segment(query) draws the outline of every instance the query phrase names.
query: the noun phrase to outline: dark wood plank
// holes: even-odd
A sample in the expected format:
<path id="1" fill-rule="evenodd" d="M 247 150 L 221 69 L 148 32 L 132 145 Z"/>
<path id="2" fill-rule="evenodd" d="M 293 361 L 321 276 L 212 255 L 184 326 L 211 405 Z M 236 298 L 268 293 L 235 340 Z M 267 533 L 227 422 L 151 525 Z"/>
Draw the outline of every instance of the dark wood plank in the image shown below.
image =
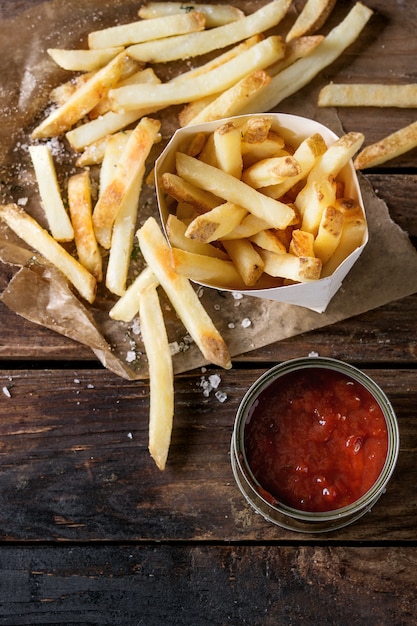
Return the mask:
<path id="1" fill-rule="evenodd" d="M 314 537 L 284 531 L 266 522 L 246 505 L 235 484 L 230 465 L 229 446 L 237 407 L 247 389 L 261 373 L 261 369 L 235 370 L 222 373 L 219 389 L 227 395 L 227 400 L 221 404 L 212 393 L 205 398 L 201 384 L 201 371 L 178 377 L 175 386 L 175 424 L 168 464 L 164 473 L 157 470 L 147 451 L 149 384 L 126 382 L 103 370 L 2 371 L 0 388 L 8 387 L 11 397 L 2 395 L 0 433 L 2 464 L 0 478 L 0 536 L 10 541 L 45 540 L 109 540 L 236 541 L 311 540 L 315 542 L 349 540 L 415 541 L 416 478 L 415 451 L 417 440 L 414 400 L 417 392 L 415 370 L 367 370 L 388 394 L 398 415 L 401 434 L 401 452 L 397 468 L 387 491 L 370 513 L 357 523 L 343 530 Z"/>
<path id="2" fill-rule="evenodd" d="M 417 562 L 417 548 L 395 548 L 291 546 L 229 546 L 225 545 L 205 546 L 62 546 L 58 549 L 50 546 L 23 549 L 3 546 L 0 557 L 0 620 L 9 626 L 25 624 L 95 624 L 116 626 L 130 624 L 194 626 L 236 624 L 275 626 L 279 624 L 330 624 L 340 626 L 366 626 L 370 624 L 389 626 L 413 626 L 417 618 L 415 599 L 415 569 Z"/>

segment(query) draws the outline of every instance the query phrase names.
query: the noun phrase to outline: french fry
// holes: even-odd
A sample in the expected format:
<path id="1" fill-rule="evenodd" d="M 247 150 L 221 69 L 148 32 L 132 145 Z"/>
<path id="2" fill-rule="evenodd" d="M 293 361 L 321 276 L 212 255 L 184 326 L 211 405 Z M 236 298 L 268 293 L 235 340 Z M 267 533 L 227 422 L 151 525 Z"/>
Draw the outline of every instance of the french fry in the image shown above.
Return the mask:
<path id="1" fill-rule="evenodd" d="M 134 123 L 144 116 L 144 110 L 138 110 L 122 113 L 115 113 L 111 110 L 98 118 L 77 126 L 66 133 L 66 138 L 74 150 L 79 151 L 94 143 L 106 138 L 107 136 L 117 132 Z"/>
<path id="2" fill-rule="evenodd" d="M 251 242 L 260 248 L 273 252 L 277 254 L 281 254 L 287 252 L 287 249 L 279 235 L 278 235 L 276 230 L 272 229 L 266 229 L 258 232 L 248 238 Z"/>
<path id="3" fill-rule="evenodd" d="M 354 161 L 354 166 L 356 170 L 360 170 L 365 169 L 379 165 L 397 157 L 413 149 L 417 146 L 417 121 L 407 126 L 403 127 L 373 144 L 366 146 L 356 157 Z"/>
<path id="4" fill-rule="evenodd" d="M 212 70 L 217 68 L 234 58 L 238 57 L 242 53 L 260 42 L 264 38 L 262 34 L 257 34 L 229 49 L 225 52 L 217 55 L 212 59 L 205 63 L 173 77 L 169 82 L 171 83 L 177 83 L 195 79 L 198 76 L 206 74 Z"/>
<path id="5" fill-rule="evenodd" d="M 197 159 L 181 153 L 176 153 L 176 164 L 178 175 L 198 187 L 216 194 L 227 200 L 243 207 L 258 217 L 269 223 L 271 227 L 284 228 L 291 223 L 295 216 L 295 211 L 290 206 L 268 197 L 262 194 L 248 185 L 224 172 Z"/>
<path id="6" fill-rule="evenodd" d="M 168 239 L 172 247 L 180 248 L 185 251 L 201 255 L 214 257 L 224 260 L 228 259 L 227 255 L 224 251 L 213 245 L 204 243 L 190 238 L 185 235 L 187 228 L 186 224 L 179 219 L 176 215 L 169 214 L 167 220 L 165 228 Z"/>
<path id="7" fill-rule="evenodd" d="M 174 380 L 172 359 L 166 329 L 158 295 L 155 286 L 149 286 L 142 294 L 139 300 L 139 315 L 142 337 L 148 361 L 150 392 L 149 432 L 149 451 L 157 466 L 161 470 L 165 469 L 170 445 L 174 412 Z"/>
<path id="8" fill-rule="evenodd" d="M 80 88 L 82 84 L 86 83 L 90 79 L 94 72 L 86 72 L 76 76 L 65 82 L 58 85 L 51 90 L 49 95 L 50 101 L 58 106 L 62 105 L 74 94 L 76 90 Z"/>
<path id="9" fill-rule="evenodd" d="M 106 135 L 106 136 L 98 140 L 87 146 L 81 154 L 77 158 L 75 163 L 77 167 L 84 167 L 90 165 L 98 165 L 102 163 L 104 156 L 106 148 L 107 143 L 110 135 Z"/>
<path id="10" fill-rule="evenodd" d="M 189 225 L 185 233 L 185 237 L 204 243 L 209 243 L 224 237 L 234 229 L 248 213 L 247 209 L 230 202 L 226 202 L 205 213 L 196 217 Z"/>
<path id="11" fill-rule="evenodd" d="M 31 135 L 32 139 L 46 138 L 63 134 L 88 113 L 99 101 L 108 90 L 119 82 L 127 56 L 125 52 L 122 52 L 113 59 L 106 65 L 95 73 L 78 89 L 73 94 L 66 102 L 56 109 L 34 129 Z"/>
<path id="12" fill-rule="evenodd" d="M 314 35 L 310 36 L 301 36 L 286 43 L 285 57 L 267 68 L 268 73 L 271 77 L 274 76 L 288 67 L 300 59 L 308 56 L 316 47 L 322 43 L 324 39 L 323 35 Z"/>
<path id="13" fill-rule="evenodd" d="M 321 259 L 323 265 L 327 262 L 335 251 L 341 239 L 344 219 L 343 214 L 340 210 L 333 206 L 329 206 L 324 209 L 321 221 L 319 226 L 317 235 L 314 241 L 314 252 L 317 257 Z"/>
<path id="14" fill-rule="evenodd" d="M 276 131 L 269 131 L 266 137 L 255 142 L 242 140 L 241 143 L 241 149 L 243 160 L 243 164 L 245 169 L 257 162 L 263 159 L 278 157 L 290 154 L 285 148 L 285 142 L 282 136 L 280 136 Z"/>
<path id="15" fill-rule="evenodd" d="M 7 205 L 0 205 L 0 219 L 6 223 L 9 227 L 19 237 L 29 246 L 33 248 L 60 271 L 76 289 L 81 296 L 83 298 L 90 303 L 94 303 L 96 292 L 96 279 L 69 253 L 35 220 L 31 216 L 14 204 Z"/>
<path id="16" fill-rule="evenodd" d="M 268 138 L 271 128 L 271 119 L 267 116 L 263 117 L 250 117 L 243 125 L 241 130 L 242 136 L 242 144 L 256 144 L 264 141 Z"/>
<path id="17" fill-rule="evenodd" d="M 235 239 L 250 238 L 261 231 L 268 229 L 270 226 L 269 222 L 258 217 L 251 213 L 249 213 L 242 221 L 238 226 L 221 239 Z"/>
<path id="18" fill-rule="evenodd" d="M 167 172 L 161 176 L 161 186 L 164 192 L 168 195 L 180 202 L 186 203 L 193 206 L 197 213 L 204 213 L 213 209 L 221 203 L 221 199 L 213 193 L 207 192 L 188 182 L 178 175 Z"/>
<path id="19" fill-rule="evenodd" d="M 100 196 L 94 208 L 93 215 L 93 224 L 98 242 L 105 248 L 110 248 L 113 225 L 121 206 L 134 183 L 135 179 L 143 169 L 148 154 L 154 143 L 160 128 L 160 121 L 150 118 L 142 118 L 129 137 L 125 149 L 122 154 L 117 168 L 111 180 Z"/>
<path id="20" fill-rule="evenodd" d="M 255 70 L 230 87 L 217 96 L 208 96 L 206 103 L 199 99 L 196 103 L 202 103 L 202 106 L 194 116 L 190 104 L 180 115 L 180 126 L 193 125 L 233 116 L 237 115 L 244 106 L 253 98 L 270 82 L 271 78 L 269 74 L 263 70 Z"/>
<path id="21" fill-rule="evenodd" d="M 286 37 L 286 41 L 289 42 L 304 35 L 317 31 L 326 21 L 333 9 L 336 3 L 336 0 L 307 0 L 302 10 Z"/>
<path id="22" fill-rule="evenodd" d="M 274 76 L 269 84 L 240 113 L 247 114 L 259 111 L 266 111 L 274 109 L 280 102 L 306 85 L 326 67 L 335 61 L 344 51 L 350 45 L 355 41 L 373 14 L 372 10 L 358 1 L 343 20 L 329 32 L 321 43 L 307 56 L 298 60 L 288 67 Z"/>
<path id="23" fill-rule="evenodd" d="M 231 5 L 223 5 L 198 3 L 194 7 L 205 16 L 206 22 L 206 28 L 211 28 L 224 25 L 240 19 L 244 17 L 243 11 Z M 185 12 L 190 9 L 182 2 L 152 2 L 147 3 L 138 10 L 138 16 L 144 19 L 149 19 Z"/>
<path id="24" fill-rule="evenodd" d="M 249 287 L 254 287 L 264 272 L 264 262 L 262 258 L 255 249 L 252 243 L 247 239 L 237 239 L 235 240 L 226 240 L 222 242 L 229 256 L 230 257 L 243 280 L 244 284 Z"/>
<path id="25" fill-rule="evenodd" d="M 344 201 L 340 203 L 336 203 L 336 207 L 343 212 L 344 216 L 343 228 L 340 241 L 335 251 L 330 258 L 325 264 L 322 271 L 322 277 L 330 276 L 341 263 L 356 249 L 363 244 L 367 229 L 366 221 L 361 208 L 356 203 L 348 202 L 347 205 Z"/>
<path id="26" fill-rule="evenodd" d="M 141 42 L 156 40 L 192 32 L 204 30 L 205 26 L 205 18 L 203 14 L 197 11 L 189 11 L 184 13 L 166 16 L 145 20 L 141 20 L 111 27 L 97 31 L 90 32 L 88 36 L 88 45 L 90 49 L 102 48 L 106 48 L 110 46 L 127 46 Z"/>
<path id="27" fill-rule="evenodd" d="M 217 287 L 220 289 L 244 289 L 246 286 L 235 266 L 233 262 L 229 260 L 224 260 L 213 257 L 191 252 L 177 248 L 172 248 L 171 255 L 172 264 L 177 273 L 191 280 Z"/>
<path id="28" fill-rule="evenodd" d="M 137 219 L 139 199 L 143 181 L 144 166 L 135 176 L 128 192 L 121 204 L 113 225 L 111 242 L 106 273 L 106 287 L 112 293 L 122 296 L 125 291 Z M 109 137 L 100 173 L 100 188 L 104 191 L 112 180 L 114 171 L 118 166 L 119 161 L 130 135 L 126 133 L 118 133 Z"/>
<path id="29" fill-rule="evenodd" d="M 134 45 L 128 48 L 128 52 L 131 57 L 146 62 L 166 62 L 194 57 L 218 50 L 237 43 L 254 35 L 265 32 L 279 24 L 286 14 L 291 4 L 291 0 L 274 0 L 253 13 L 229 24 L 186 35 L 182 35 Z"/>
<path id="30" fill-rule="evenodd" d="M 233 122 L 229 122 L 218 127 L 214 133 L 214 146 L 216 157 L 217 166 L 222 170 L 231 175 L 237 178 L 241 178 L 243 165 L 241 150 L 241 139 L 240 130 Z"/>
<path id="31" fill-rule="evenodd" d="M 304 231 L 300 229 L 295 229 L 292 233 L 288 251 L 292 254 L 299 257 L 312 257 L 316 256 L 314 249 L 314 237 L 312 233 Z"/>
<path id="32" fill-rule="evenodd" d="M 146 262 L 150 266 L 170 300 L 179 317 L 204 356 L 208 361 L 227 369 L 231 367 L 230 356 L 226 344 L 207 313 L 188 279 L 174 271 L 171 264 L 171 250 L 163 234 L 154 218 L 148 218 L 144 224 L 137 232 L 137 236 L 141 250 Z"/>
<path id="33" fill-rule="evenodd" d="M 332 175 L 329 175 L 324 178 L 311 180 L 297 197 L 295 202 L 297 207 L 300 211 L 302 218 L 301 229 L 311 233 L 316 236 L 325 208 L 330 205 L 333 205 L 336 199 L 336 181 Z M 307 193 L 303 194 L 303 200 L 299 204 L 298 199 L 300 195 L 306 189 Z"/>
<path id="34" fill-rule="evenodd" d="M 243 172 L 242 181 L 250 185 L 256 189 L 276 184 L 285 180 L 293 178 L 297 176 L 301 173 L 301 168 L 296 158 L 290 155 L 287 156 L 273 157 L 261 160 L 249 167 Z"/>
<path id="35" fill-rule="evenodd" d="M 58 65 L 64 69 L 71 71 L 77 71 L 86 72 L 99 69 L 112 60 L 115 56 L 124 51 L 122 46 L 104 48 L 100 50 L 83 50 L 85 49 L 70 50 L 50 48 L 47 51 L 49 55 L 54 61 Z"/>
<path id="36" fill-rule="evenodd" d="M 74 231 L 68 214 L 64 206 L 51 151 L 46 144 L 30 145 L 29 152 L 35 172 L 36 179 L 42 204 L 52 236 L 58 241 L 71 241 L 74 237 Z"/>
<path id="37" fill-rule="evenodd" d="M 136 277 L 124 293 L 113 306 L 109 313 L 110 318 L 116 320 L 130 323 L 139 311 L 139 301 L 142 295 L 142 293 L 150 287 L 157 287 L 159 283 L 152 271 L 149 267 L 145 267 Z"/>
<path id="38" fill-rule="evenodd" d="M 317 160 L 314 166 L 309 172 L 306 184 L 297 196 L 295 203 L 303 216 L 302 229 L 316 234 L 324 207 L 333 204 L 336 194 L 335 179 L 341 170 L 359 149 L 364 140 L 364 134 L 356 132 L 351 132 L 344 135 L 334 142 Z"/>
<path id="39" fill-rule="evenodd" d="M 261 250 L 260 254 L 265 264 L 264 271 L 271 276 L 284 278 L 293 281 L 302 283 L 319 280 L 322 266 L 320 259 L 313 257 L 299 257 L 289 253 L 283 254 L 277 254 L 267 251 Z"/>
<path id="40" fill-rule="evenodd" d="M 323 138 L 320 134 L 316 133 L 302 141 L 295 151 L 293 155 L 300 167 L 300 171 L 298 175 L 289 179 L 263 189 L 263 192 L 274 198 L 281 198 L 286 193 L 298 182 L 307 176 L 319 157 L 327 150 L 327 146 Z"/>
<path id="41" fill-rule="evenodd" d="M 389 107 L 412 108 L 417 107 L 417 84 L 340 84 L 330 83 L 321 89 L 318 98 L 318 106 L 323 107 L 335 106 L 336 107 Z"/>
<path id="42" fill-rule="evenodd" d="M 186 103 L 200 98 L 206 95 L 214 94 L 230 87 L 245 76 L 256 70 L 263 69 L 284 56 L 285 46 L 281 37 L 271 36 L 241 53 L 238 57 L 233 58 L 216 68 L 191 80 L 155 85 L 127 86 L 112 89 L 109 94 L 113 110 L 117 111 L 121 109 L 126 111 L 134 109 L 150 107 L 160 108 L 176 104 Z"/>
<path id="43" fill-rule="evenodd" d="M 153 68 L 145 68 L 135 72 L 119 82 L 117 86 L 148 84 L 156 84 L 161 82 L 159 78 L 154 72 Z M 104 115 L 111 110 L 111 105 L 109 97 L 103 97 L 95 107 L 89 113 L 89 118 L 92 120 Z"/>
<path id="44" fill-rule="evenodd" d="M 68 199 L 69 211 L 74 231 L 74 237 L 78 258 L 81 264 L 95 277 L 99 283 L 102 279 L 102 257 L 94 233 L 92 221 L 92 212 L 91 185 L 89 172 L 86 170 L 81 173 L 73 175 L 68 179 Z"/>

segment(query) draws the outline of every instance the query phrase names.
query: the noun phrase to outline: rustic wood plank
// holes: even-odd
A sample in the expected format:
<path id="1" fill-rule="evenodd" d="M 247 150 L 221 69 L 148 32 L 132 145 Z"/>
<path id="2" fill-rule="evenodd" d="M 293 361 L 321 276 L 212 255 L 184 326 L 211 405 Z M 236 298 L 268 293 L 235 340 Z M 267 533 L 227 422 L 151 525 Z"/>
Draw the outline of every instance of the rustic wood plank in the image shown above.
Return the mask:
<path id="1" fill-rule="evenodd" d="M 0 560 L 0 619 L 11 626 L 24 623 L 39 624 L 145 624 L 149 626 L 164 624 L 187 626 L 237 624 L 272 626 L 279 624 L 335 624 L 342 626 L 377 624 L 410 626 L 416 622 L 415 588 L 416 548 L 397 548 L 293 546 L 229 546 L 225 545 L 205 546 L 62 546 L 58 550 L 52 546 L 21 548 L 2 546 Z"/>
<path id="2" fill-rule="evenodd" d="M 401 453 L 395 474 L 384 496 L 362 520 L 344 530 L 313 537 L 285 531 L 266 522 L 246 505 L 235 484 L 230 465 L 229 445 L 237 407 L 247 389 L 263 369 L 237 369 L 222 373 L 219 389 L 227 395 L 225 403 L 219 403 L 213 392 L 206 398 L 203 394 L 200 371 L 178 377 L 175 386 L 175 423 L 167 469 L 163 473 L 157 470 L 147 451 L 147 418 L 149 406 L 149 388 L 146 382 L 134 383 L 122 380 L 104 370 L 2 371 L 0 389 L 8 387 L 11 398 L 2 395 L 0 431 L 2 466 L 0 478 L 0 536 L 9 541 L 64 540 L 237 541 L 312 540 L 316 542 L 359 541 L 415 541 L 415 508 L 417 504 L 415 454 L 417 435 L 414 400 L 417 390 L 415 369 L 367 370 L 388 394 L 398 415 L 401 434 Z"/>

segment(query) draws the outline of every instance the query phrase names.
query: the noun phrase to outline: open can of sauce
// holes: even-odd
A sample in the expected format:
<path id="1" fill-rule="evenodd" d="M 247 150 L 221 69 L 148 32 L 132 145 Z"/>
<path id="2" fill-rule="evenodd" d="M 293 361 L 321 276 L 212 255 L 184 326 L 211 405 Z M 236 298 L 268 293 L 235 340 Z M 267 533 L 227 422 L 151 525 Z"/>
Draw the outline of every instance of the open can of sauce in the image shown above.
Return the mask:
<path id="1" fill-rule="evenodd" d="M 396 465 L 399 451 L 399 433 L 397 419 L 389 400 L 379 386 L 360 370 L 344 362 L 329 358 L 312 356 L 284 362 L 265 372 L 251 387 L 245 395 L 238 409 L 231 444 L 231 463 L 236 482 L 249 504 L 266 519 L 284 528 L 298 532 L 317 533 L 338 529 L 354 522 L 371 509 L 384 491 Z"/>

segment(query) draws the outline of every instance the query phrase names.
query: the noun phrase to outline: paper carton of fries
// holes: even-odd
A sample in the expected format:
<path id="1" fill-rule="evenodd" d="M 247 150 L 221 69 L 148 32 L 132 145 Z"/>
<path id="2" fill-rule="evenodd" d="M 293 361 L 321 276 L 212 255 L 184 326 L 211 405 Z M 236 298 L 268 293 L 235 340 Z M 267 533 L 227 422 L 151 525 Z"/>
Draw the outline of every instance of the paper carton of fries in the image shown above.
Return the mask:
<path id="1" fill-rule="evenodd" d="M 323 313 L 368 242 L 368 230 L 361 192 L 352 159 L 364 140 L 360 133 L 350 133 L 340 138 L 328 128 L 313 120 L 288 114 L 268 113 L 239 116 L 198 125 L 184 127 L 176 132 L 155 164 L 156 191 L 161 218 L 172 253 L 172 260 L 177 272 L 182 273 L 197 284 L 305 307 Z"/>

